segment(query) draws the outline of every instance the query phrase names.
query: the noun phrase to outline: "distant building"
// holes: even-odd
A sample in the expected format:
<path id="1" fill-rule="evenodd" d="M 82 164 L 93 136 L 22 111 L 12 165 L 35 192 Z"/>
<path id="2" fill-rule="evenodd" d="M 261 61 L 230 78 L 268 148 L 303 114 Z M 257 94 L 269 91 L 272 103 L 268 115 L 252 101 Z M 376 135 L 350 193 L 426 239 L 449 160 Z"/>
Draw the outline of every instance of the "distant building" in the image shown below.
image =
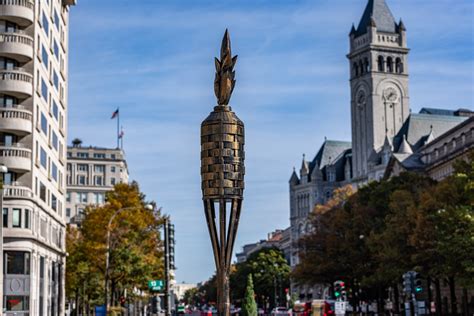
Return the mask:
<path id="1" fill-rule="evenodd" d="M 237 259 L 237 263 L 241 263 L 247 261 L 250 255 L 259 251 L 262 249 L 271 248 L 276 248 L 280 249 L 283 253 L 289 264 L 290 252 L 291 241 L 290 234 L 290 228 L 283 230 L 277 230 L 268 234 L 267 240 L 262 240 L 258 242 L 244 245 L 242 252 L 236 254 Z"/>
<path id="2" fill-rule="evenodd" d="M 176 283 L 172 285 L 171 289 L 177 300 L 180 301 L 184 298 L 184 295 L 188 290 L 199 287 L 198 286 L 197 284 L 183 283 L 185 282 L 181 283 Z"/>
<path id="3" fill-rule="evenodd" d="M 418 113 L 410 113 L 408 77 L 409 79 L 407 35 L 403 21 L 396 22 L 385 0 L 369 0 L 357 29 L 354 25 L 349 35 L 350 51 L 347 56 L 349 60 L 350 76 L 352 142 L 346 142 L 325 140 L 313 160 L 308 163 L 304 156 L 299 176 L 294 169 L 289 181 L 290 195 L 291 253 L 291 266 L 295 267 L 299 260 L 297 243 L 301 236 L 311 229 L 307 217 L 317 204 L 324 204 L 332 195 L 333 190 L 348 183 L 356 188 L 369 182 L 396 175 L 404 171 L 423 172 L 437 180 L 444 178 L 453 172 L 453 162 L 458 159 L 463 159 L 473 147 L 473 111 L 466 109 L 453 110 L 424 108 Z M 299 285 L 292 282 L 292 293 L 297 295 L 301 300 L 323 298 L 326 294 L 324 287 L 320 285 Z"/>
<path id="4" fill-rule="evenodd" d="M 80 224 L 83 219 L 83 213 L 85 208 L 89 205 L 103 205 L 105 202 L 105 193 L 112 190 L 115 184 L 122 183 L 128 183 L 129 175 L 124 152 L 120 149 L 93 147 L 82 147 L 79 143 L 74 146 L 67 148 L 67 173 L 66 216 L 67 222 L 71 224 Z"/>

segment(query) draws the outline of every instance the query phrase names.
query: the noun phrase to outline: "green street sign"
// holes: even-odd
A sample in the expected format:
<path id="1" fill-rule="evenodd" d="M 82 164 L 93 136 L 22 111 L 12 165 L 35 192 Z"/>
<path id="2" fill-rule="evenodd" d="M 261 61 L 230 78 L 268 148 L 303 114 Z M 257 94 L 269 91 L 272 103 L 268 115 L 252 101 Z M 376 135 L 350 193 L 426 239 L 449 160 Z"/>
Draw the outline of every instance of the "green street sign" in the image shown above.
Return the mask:
<path id="1" fill-rule="evenodd" d="M 159 291 L 163 289 L 164 285 L 164 281 L 162 280 L 150 280 L 152 281 L 148 281 L 148 286 L 150 290 L 155 291 Z"/>

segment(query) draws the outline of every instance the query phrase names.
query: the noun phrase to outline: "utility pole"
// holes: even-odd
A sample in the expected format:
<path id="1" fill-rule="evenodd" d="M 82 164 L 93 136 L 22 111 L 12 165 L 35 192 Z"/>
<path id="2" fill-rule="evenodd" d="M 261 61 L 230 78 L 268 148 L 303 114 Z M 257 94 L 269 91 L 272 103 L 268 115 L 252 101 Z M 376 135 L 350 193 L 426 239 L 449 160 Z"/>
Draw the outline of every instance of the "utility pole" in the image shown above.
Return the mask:
<path id="1" fill-rule="evenodd" d="M 166 215 L 164 224 L 165 254 L 165 294 L 165 310 L 166 316 L 171 316 L 170 292 L 170 256 L 170 232 L 169 230 L 170 226 L 169 217 L 167 216 Z"/>

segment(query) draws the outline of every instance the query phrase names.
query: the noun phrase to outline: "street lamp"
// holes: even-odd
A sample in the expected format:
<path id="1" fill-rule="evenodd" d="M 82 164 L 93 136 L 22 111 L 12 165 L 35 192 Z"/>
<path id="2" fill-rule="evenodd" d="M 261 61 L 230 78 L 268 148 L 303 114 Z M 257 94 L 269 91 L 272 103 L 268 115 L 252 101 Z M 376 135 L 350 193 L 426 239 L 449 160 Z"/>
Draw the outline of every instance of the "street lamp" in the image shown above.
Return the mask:
<path id="1" fill-rule="evenodd" d="M 106 258 L 105 279 L 105 313 L 107 314 L 109 300 L 108 302 L 108 286 L 109 270 L 110 264 L 109 260 L 110 256 L 110 240 L 111 226 L 113 221 L 118 214 L 124 211 L 133 209 L 137 209 L 139 207 L 133 206 L 135 207 L 127 207 L 118 209 L 111 217 L 109 221 L 106 230 L 107 228 L 106 250 Z M 145 209 L 149 210 L 153 210 L 154 206 L 150 204 L 146 204 L 148 205 L 145 205 Z"/>
<path id="2" fill-rule="evenodd" d="M 218 104 L 206 119 L 201 123 L 201 182 L 205 214 L 213 250 L 217 274 L 218 310 L 220 316 L 230 316 L 229 277 L 232 253 L 238 227 L 242 203 L 244 186 L 244 124 L 232 111 L 229 102 L 235 83 L 234 77 L 235 73 L 233 69 L 237 60 L 237 56 L 232 57 L 230 38 L 227 29 L 222 42 L 220 60 L 215 58 L 216 71 L 214 85 L 215 94 L 218 100 Z M 216 214 L 218 210 L 219 218 L 216 223 Z M 227 207 L 230 207 L 230 215 L 228 216 L 228 211 Z"/>
<path id="3" fill-rule="evenodd" d="M 4 259 L 3 250 L 3 229 L 4 225 L 3 220 L 3 179 L 0 179 L 0 210 L 2 210 L 2 215 L 0 221 L 0 267 L 3 267 L 3 257 Z M 2 310 L 3 312 L 3 273 L 0 273 L 0 314 Z M 4 174 L 8 173 L 8 168 L 4 165 L 0 165 L 0 174 Z"/>

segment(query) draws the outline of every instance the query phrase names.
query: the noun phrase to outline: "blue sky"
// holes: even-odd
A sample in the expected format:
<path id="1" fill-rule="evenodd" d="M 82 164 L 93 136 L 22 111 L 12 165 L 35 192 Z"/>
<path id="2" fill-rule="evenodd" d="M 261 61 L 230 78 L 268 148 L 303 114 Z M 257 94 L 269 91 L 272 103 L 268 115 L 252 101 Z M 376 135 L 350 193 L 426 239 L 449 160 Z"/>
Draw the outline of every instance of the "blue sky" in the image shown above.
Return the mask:
<path id="1" fill-rule="evenodd" d="M 131 178 L 137 180 L 147 197 L 156 201 L 176 224 L 177 281 L 198 282 L 207 279 L 215 270 L 201 199 L 199 166 L 200 162 L 200 124 L 216 103 L 213 92 L 214 56 L 218 56 L 224 28 L 230 29 L 233 53 L 240 55 L 236 67 L 236 86 L 230 104 L 246 125 L 246 188 L 240 227 L 235 250 L 239 251 L 243 244 L 266 238 L 268 231 L 289 226 L 288 180 L 295 165 L 299 169 L 303 152 L 311 159 L 326 136 L 330 139 L 350 140 L 350 122 L 348 64 L 345 56 L 348 51 L 348 34 L 353 21 L 357 26 L 367 0 L 242 0 L 238 1 L 182 0 L 81 0 L 71 11 L 70 36 L 69 139 L 80 137 L 86 145 L 115 147 L 116 123 L 109 118 L 118 106 L 125 132 L 124 142 Z M 450 108 L 474 108 L 474 3 L 470 0 L 387 0 L 396 19 L 402 17 L 408 31 L 411 109 L 417 111 L 424 106 Z"/>

